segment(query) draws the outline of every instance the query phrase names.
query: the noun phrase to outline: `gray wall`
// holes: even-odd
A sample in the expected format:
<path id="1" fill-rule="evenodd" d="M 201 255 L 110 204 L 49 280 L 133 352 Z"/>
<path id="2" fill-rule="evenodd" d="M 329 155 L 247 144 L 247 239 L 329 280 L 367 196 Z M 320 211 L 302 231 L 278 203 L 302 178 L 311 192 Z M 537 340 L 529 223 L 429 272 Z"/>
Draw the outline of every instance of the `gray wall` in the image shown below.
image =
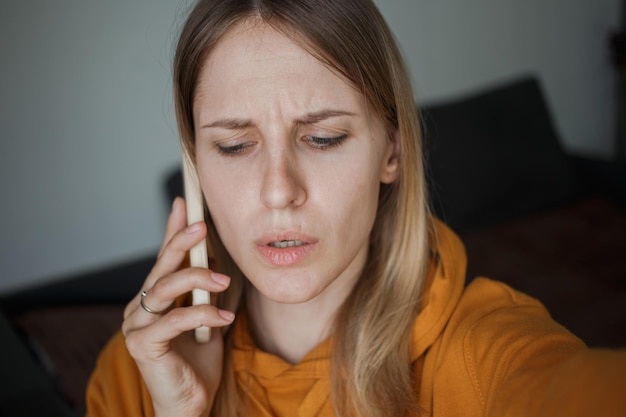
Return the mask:
<path id="1" fill-rule="evenodd" d="M 180 162 L 172 110 L 169 78 L 172 46 L 189 1 L 155 0 L 3 0 L 0 10 L 0 175 L 3 198 L 0 208 L 0 291 L 5 293 L 31 285 L 98 268 L 154 253 L 159 245 L 167 212 L 162 183 L 164 176 Z M 399 0 L 377 2 L 389 21 L 407 57 L 419 102 L 436 102 L 532 71 L 540 76 L 558 128 L 568 149 L 610 158 L 614 144 L 615 82 L 607 50 L 607 34 L 619 24 L 619 0 Z"/>

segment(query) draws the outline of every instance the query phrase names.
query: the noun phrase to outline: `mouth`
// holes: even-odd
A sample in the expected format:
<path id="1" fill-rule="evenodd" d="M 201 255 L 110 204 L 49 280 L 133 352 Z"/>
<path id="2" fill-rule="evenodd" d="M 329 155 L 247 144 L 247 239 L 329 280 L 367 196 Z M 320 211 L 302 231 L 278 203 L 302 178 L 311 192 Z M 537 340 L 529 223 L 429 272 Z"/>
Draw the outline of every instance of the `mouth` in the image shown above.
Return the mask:
<path id="1" fill-rule="evenodd" d="M 318 240 L 298 233 L 284 233 L 278 235 L 268 236 L 257 242 L 257 247 L 260 254 L 267 263 L 276 267 L 283 267 L 292 266 L 301 262 L 308 258 L 317 246 Z"/>
<path id="2" fill-rule="evenodd" d="M 307 243 L 300 240 L 282 240 L 280 241 L 275 241 L 268 243 L 268 247 L 269 246 L 276 248 L 280 248 L 283 249 L 289 247 L 296 247 L 306 245 Z"/>

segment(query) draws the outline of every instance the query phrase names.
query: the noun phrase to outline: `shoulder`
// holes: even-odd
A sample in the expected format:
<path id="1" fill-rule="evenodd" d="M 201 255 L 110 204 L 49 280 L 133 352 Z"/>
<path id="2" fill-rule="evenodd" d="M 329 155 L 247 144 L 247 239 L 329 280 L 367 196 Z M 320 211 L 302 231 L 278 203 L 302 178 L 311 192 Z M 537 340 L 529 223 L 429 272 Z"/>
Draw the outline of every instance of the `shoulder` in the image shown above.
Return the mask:
<path id="1" fill-rule="evenodd" d="M 483 412 L 488 409 L 496 415 L 515 415 L 521 411 L 531 415 L 561 415 L 562 410 L 578 410 L 570 415 L 586 415 L 579 410 L 623 410 L 624 404 L 620 387 L 626 386 L 626 375 L 615 376 L 615 369 L 626 370 L 626 352 L 611 352 L 588 349 L 583 342 L 554 320 L 540 302 L 501 283 L 483 278 L 477 278 L 465 289 L 435 349 L 436 355 L 430 359 L 437 371 L 430 376 L 434 391 L 441 396 L 446 393 L 458 396 L 466 407 Z"/>
<path id="2" fill-rule="evenodd" d="M 460 299 L 442 337 L 442 347 L 452 355 L 458 355 L 466 370 L 480 385 L 487 386 L 504 377 L 513 370 L 528 366 L 535 360 L 558 360 L 586 348 L 583 342 L 554 320 L 539 301 L 502 283 L 484 278 L 477 278 L 468 285 Z"/>
<path id="3" fill-rule="evenodd" d="M 93 372 L 90 378 L 87 390 L 87 417 L 101 417 L 114 415 L 135 416 L 152 416 L 153 414 L 150 398 L 134 360 L 127 351 L 123 334 L 119 331 L 111 339 L 100 354 Z"/>
<path id="4" fill-rule="evenodd" d="M 509 349 L 527 343 L 535 344 L 539 337 L 541 341 L 555 343 L 562 342 L 577 348 L 584 347 L 583 343 L 562 326 L 552 319 L 549 313 L 539 301 L 500 282 L 478 277 L 470 283 L 464 291 L 450 319 L 446 331 L 449 337 L 460 337 L 467 342 L 471 342 L 475 349 L 487 343 L 492 351 L 495 345 L 501 343 Z"/>

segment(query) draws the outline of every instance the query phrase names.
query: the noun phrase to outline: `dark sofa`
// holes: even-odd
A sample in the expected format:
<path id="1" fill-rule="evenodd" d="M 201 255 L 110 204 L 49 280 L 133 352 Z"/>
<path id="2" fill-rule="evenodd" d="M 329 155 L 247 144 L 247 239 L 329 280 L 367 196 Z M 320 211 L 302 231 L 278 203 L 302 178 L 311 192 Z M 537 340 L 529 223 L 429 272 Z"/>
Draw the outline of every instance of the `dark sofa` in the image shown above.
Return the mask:
<path id="1" fill-rule="evenodd" d="M 422 110 L 429 184 L 434 212 L 459 233 L 466 245 L 469 259 L 468 281 L 479 275 L 501 280 L 541 300 L 558 320 L 592 346 L 626 346 L 626 170 L 623 161 L 606 162 L 568 155 L 563 150 L 554 128 L 538 81 L 532 77 L 525 77 L 504 85 L 498 85 L 467 97 L 428 106 Z M 84 389 L 98 352 L 121 323 L 124 304 L 136 294 L 154 261 L 154 255 L 90 274 L 67 278 L 55 283 L 0 297 L 2 345 L 0 356 L 5 377 L 0 388 L 0 415 L 44 415 L 75 416 L 84 413 Z M 175 172 L 166 180 L 168 200 L 181 193 L 180 172 Z"/>

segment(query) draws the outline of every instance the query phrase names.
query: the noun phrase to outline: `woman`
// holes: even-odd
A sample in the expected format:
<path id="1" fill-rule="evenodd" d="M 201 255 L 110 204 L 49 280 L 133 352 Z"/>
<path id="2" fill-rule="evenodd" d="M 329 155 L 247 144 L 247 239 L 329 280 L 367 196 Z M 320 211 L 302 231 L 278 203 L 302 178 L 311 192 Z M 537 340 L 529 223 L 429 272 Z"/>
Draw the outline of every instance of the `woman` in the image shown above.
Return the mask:
<path id="1" fill-rule="evenodd" d="M 275 416 L 527 415 L 582 415 L 626 411 L 622 393 L 626 380 L 625 354 L 591 350 L 553 321 L 539 303 L 498 283 L 480 278 L 464 289 L 465 261 L 462 245 L 449 229 L 429 216 L 421 159 L 420 134 L 408 77 L 391 34 L 374 5 L 367 0 L 199 1 L 183 28 L 173 65 L 176 109 L 183 147 L 195 163 L 209 212 L 208 220 L 187 227 L 183 200 L 174 201 L 160 255 L 142 290 L 127 306 L 122 330 L 103 351 L 87 391 L 89 416 L 236 416 Z M 205 238 L 213 249 L 212 271 L 183 266 L 187 250 Z M 215 294 L 214 306 L 189 306 L 182 298 L 195 287 Z M 190 331 L 204 325 L 213 329 L 209 344 L 197 344 Z"/>

